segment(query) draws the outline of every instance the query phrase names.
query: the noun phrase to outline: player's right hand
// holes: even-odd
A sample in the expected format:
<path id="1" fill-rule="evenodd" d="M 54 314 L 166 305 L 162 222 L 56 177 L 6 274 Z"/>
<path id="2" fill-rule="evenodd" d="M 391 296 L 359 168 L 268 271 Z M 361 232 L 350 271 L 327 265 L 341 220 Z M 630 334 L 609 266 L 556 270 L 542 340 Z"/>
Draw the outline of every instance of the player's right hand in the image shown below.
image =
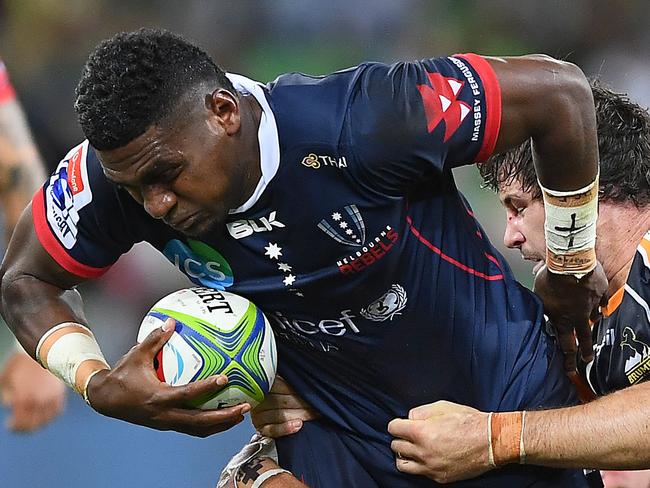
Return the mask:
<path id="1" fill-rule="evenodd" d="M 302 428 L 303 422 L 315 419 L 320 416 L 313 408 L 296 393 L 282 377 L 276 376 L 275 381 L 272 388 L 262 403 L 251 412 L 251 418 L 256 429 L 263 435 L 267 437 L 276 438 L 296 433 Z"/>
<path id="2" fill-rule="evenodd" d="M 171 386 L 159 380 L 153 366 L 155 356 L 172 335 L 174 331 L 174 319 L 168 319 L 163 326 L 149 334 L 143 342 L 135 346 L 121 358 L 112 370 L 104 370 L 94 375 L 88 385 L 87 394 L 90 405 L 97 411 L 105 415 L 159 430 L 171 430 L 199 437 L 205 437 L 228 429 L 242 421 L 244 414 L 250 410 L 250 404 L 243 404 L 217 410 L 202 410 L 186 406 L 190 401 L 220 390 L 227 384 L 227 376 L 218 375 L 182 386 Z"/>
<path id="3" fill-rule="evenodd" d="M 534 291 L 542 300 L 545 312 L 556 331 L 560 348 L 564 354 L 564 365 L 567 373 L 575 372 L 577 363 L 577 352 L 579 351 L 582 359 L 586 364 L 593 359 L 593 347 L 590 322 L 598 318 L 599 308 L 607 303 L 608 280 L 599 261 L 594 270 L 578 281 L 573 276 L 556 274 L 549 271 L 546 266 L 542 266 L 536 274 L 534 284 Z"/>

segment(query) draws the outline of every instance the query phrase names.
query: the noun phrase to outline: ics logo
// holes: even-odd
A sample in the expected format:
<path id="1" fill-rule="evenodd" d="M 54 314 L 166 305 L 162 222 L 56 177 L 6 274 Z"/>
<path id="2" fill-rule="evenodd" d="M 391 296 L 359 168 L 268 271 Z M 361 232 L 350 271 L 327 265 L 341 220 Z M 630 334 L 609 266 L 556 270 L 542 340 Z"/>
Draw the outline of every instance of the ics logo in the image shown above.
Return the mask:
<path id="1" fill-rule="evenodd" d="M 187 244 L 177 239 L 173 239 L 166 244 L 162 254 L 193 282 L 199 285 L 215 289 L 223 290 L 233 285 L 234 279 L 232 270 L 229 264 L 220 253 L 203 242 L 189 239 Z"/>

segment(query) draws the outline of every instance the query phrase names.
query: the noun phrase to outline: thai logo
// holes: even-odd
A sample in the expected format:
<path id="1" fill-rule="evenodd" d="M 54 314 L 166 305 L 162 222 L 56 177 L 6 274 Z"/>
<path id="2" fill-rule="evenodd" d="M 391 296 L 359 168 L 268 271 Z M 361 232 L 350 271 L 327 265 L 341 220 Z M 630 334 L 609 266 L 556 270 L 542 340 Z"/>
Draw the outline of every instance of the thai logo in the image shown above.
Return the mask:
<path id="1" fill-rule="evenodd" d="M 173 239 L 166 244 L 162 254 L 190 279 L 193 283 L 210 288 L 222 290 L 232 285 L 234 281 L 233 273 L 229 264 L 220 253 L 208 245 L 200 241 L 189 239 L 187 244 L 177 239 Z"/>
<path id="2" fill-rule="evenodd" d="M 382 322 L 389 319 L 392 320 L 399 312 L 405 308 L 407 301 L 407 294 L 403 287 L 398 284 L 393 284 L 387 292 L 364 308 L 361 309 L 360 314 L 365 318 L 374 321 Z"/>
<path id="3" fill-rule="evenodd" d="M 366 230 L 364 222 L 360 213 L 356 205 L 348 205 L 343 208 L 343 212 L 336 211 L 331 214 L 330 219 L 322 219 L 317 227 L 337 242 L 350 246 L 361 247 L 365 243 L 366 237 Z"/>
<path id="4" fill-rule="evenodd" d="M 343 156 L 336 158 L 331 156 L 325 155 L 318 155 L 314 153 L 310 153 L 302 159 L 301 164 L 307 167 L 314 169 L 318 169 L 322 166 L 329 166 L 334 167 L 339 169 L 343 168 L 347 168 L 347 159 Z"/>

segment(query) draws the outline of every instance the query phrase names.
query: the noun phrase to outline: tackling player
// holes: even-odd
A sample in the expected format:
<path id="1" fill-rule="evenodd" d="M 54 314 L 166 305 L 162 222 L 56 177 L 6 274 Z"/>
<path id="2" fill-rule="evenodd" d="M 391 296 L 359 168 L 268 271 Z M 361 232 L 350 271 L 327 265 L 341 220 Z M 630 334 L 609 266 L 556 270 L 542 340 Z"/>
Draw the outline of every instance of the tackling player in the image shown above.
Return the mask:
<path id="1" fill-rule="evenodd" d="M 580 369 L 594 393 L 603 397 L 582 406 L 552 410 L 526 412 L 520 440 L 526 455 L 522 461 L 528 464 L 561 467 L 587 467 L 605 469 L 650 469 L 650 446 L 647 433 L 650 417 L 646 407 L 650 398 L 650 347 L 650 114 L 622 95 L 595 84 L 593 91 L 597 115 L 600 162 L 599 220 L 597 231 L 597 253 L 609 280 L 608 301 L 593 328 L 595 355 L 594 360 L 582 364 Z M 391 433 L 404 439 L 394 441 L 393 448 L 411 459 L 412 471 L 451 480 L 463 479 L 489 469 L 487 461 L 488 444 L 485 434 L 489 414 L 458 405 L 443 402 L 421 407 L 430 417 L 428 422 L 402 420 L 391 423 Z M 509 247 L 519 249 L 523 258 L 537 262 L 536 271 L 544 264 L 544 207 L 541 190 L 536 179 L 529 144 L 525 144 L 505 154 L 494 157 L 479 169 L 487 184 L 497 191 L 506 211 L 507 221 L 503 242 Z M 520 416 L 521 412 L 502 414 L 505 418 Z"/>
<path id="2" fill-rule="evenodd" d="M 70 151 L 36 197 L 19 225 L 2 268 L 2 307 L 10 325 L 27 350 L 74 388 L 100 413 L 155 428 L 205 436 L 234 426 L 251 407 L 245 405 L 207 412 L 186 407 L 188 400 L 221 389 L 226 378 L 218 377 L 174 388 L 157 380 L 152 359 L 174 330 L 169 326 L 157 330 L 110 369 L 86 322 L 76 284 L 101 275 L 136 242 L 149 241 L 195 283 L 244 295 L 266 311 L 278 338 L 279 372 L 322 417 L 276 443 L 280 462 L 310 486 L 435 486 L 434 481 L 401 473 L 403 459 L 394 460 L 386 424 L 416 406 L 445 398 L 489 410 L 514 410 L 571 404 L 576 401 L 552 338 L 544 331 L 542 302 L 515 281 L 505 262 L 490 245 L 452 179 L 452 167 L 480 160 L 532 137 L 535 141 L 537 173 L 552 200 L 548 212 L 559 231 L 549 236 L 549 271 L 537 276 L 546 310 L 560 328 L 570 367 L 575 360 L 574 323 L 578 330 L 583 356 L 591 355 L 587 321 L 608 285 L 594 252 L 597 151 L 593 102 L 587 81 L 578 67 L 544 56 L 491 59 L 471 54 L 389 65 L 370 63 L 322 77 L 288 74 L 267 85 L 221 71 L 203 51 L 172 34 L 147 29 L 119 35 L 100 44 L 90 56 L 78 86 L 76 108 L 87 141 Z M 581 471 L 512 466 L 463 486 L 585 486 Z M 520 454 L 506 445 L 494 453 L 499 465 Z M 504 427 L 504 440 L 521 427 L 516 422 Z"/>
<path id="3" fill-rule="evenodd" d="M 24 208 L 29 202 L 34 191 L 42 182 L 45 175 L 40 157 L 33 141 L 23 112 L 9 79 L 4 63 L 0 59 L 0 200 L 4 221 L 4 235 L 8 240 Z M 65 402 L 65 387 L 58 379 L 42 368 L 16 344 L 12 346 L 0 346 L 0 400 L 4 406 L 11 409 L 11 413 L 7 418 L 7 425 L 10 429 L 18 431 L 31 431 L 44 425 L 54 418 L 63 410 Z"/>

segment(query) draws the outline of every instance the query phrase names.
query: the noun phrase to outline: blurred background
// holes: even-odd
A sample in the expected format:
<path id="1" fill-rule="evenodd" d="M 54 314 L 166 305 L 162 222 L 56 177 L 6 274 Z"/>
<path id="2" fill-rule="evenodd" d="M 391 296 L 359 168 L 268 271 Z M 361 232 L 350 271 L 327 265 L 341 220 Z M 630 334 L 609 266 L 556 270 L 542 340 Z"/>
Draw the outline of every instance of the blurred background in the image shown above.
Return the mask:
<path id="1" fill-rule="evenodd" d="M 288 70 L 322 74 L 370 60 L 389 62 L 471 51 L 482 54 L 505 55 L 541 52 L 577 63 L 590 77 L 597 77 L 647 108 L 650 102 L 650 11 L 647 0 L 266 0 L 169 0 L 0 0 L 0 56 L 5 62 L 50 171 L 67 151 L 83 139 L 73 111 L 74 89 L 87 54 L 101 40 L 119 32 L 145 26 L 164 27 L 182 34 L 206 49 L 224 69 L 267 82 Z M 72 395 L 65 415 L 41 432 L 25 436 L 13 435 L 0 428 L 0 486 L 18 487 L 194 487 L 213 486 L 219 470 L 249 435 L 252 429 L 246 425 L 206 440 L 195 440 L 185 436 L 155 432 L 99 417 Z M 165 293 L 188 285 L 187 281 L 146 246 L 137 246 L 134 253 L 124 257 L 101 281 L 83 287 L 88 316 L 109 360 L 113 362 L 133 344 L 140 319 L 151 305 Z M 458 170 L 458 182 L 494 242 L 500 245 L 503 227 L 503 214 L 493 193 L 481 188 L 475 167 Z M 518 252 L 505 252 L 523 283 L 531 284 L 530 266 L 521 262 Z"/>

